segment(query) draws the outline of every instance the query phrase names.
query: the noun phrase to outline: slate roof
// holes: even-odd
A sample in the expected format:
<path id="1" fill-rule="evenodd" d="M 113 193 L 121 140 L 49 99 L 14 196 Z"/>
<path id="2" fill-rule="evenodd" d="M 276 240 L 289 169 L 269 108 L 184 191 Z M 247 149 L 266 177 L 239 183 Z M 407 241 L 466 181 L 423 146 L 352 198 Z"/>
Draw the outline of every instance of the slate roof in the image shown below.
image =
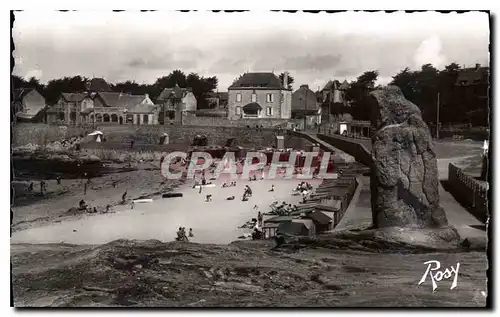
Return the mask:
<path id="1" fill-rule="evenodd" d="M 22 88 L 20 89 L 14 89 L 14 93 L 13 100 L 15 102 L 22 101 L 23 98 L 34 89 L 30 88 Z"/>
<path id="2" fill-rule="evenodd" d="M 228 90 L 235 89 L 247 88 L 264 89 L 275 89 L 286 90 L 281 81 L 274 73 L 262 72 L 263 73 L 257 72 L 259 73 L 246 73 L 244 74 L 230 86 L 229 86 Z"/>
<path id="3" fill-rule="evenodd" d="M 101 92 L 97 94 L 104 102 L 106 107 L 124 107 L 128 109 L 131 109 L 142 103 L 146 97 L 143 95 L 133 95 L 121 93 L 113 92 Z"/>
<path id="4" fill-rule="evenodd" d="M 61 93 L 61 95 L 66 102 L 79 102 L 81 101 L 88 96 L 90 96 L 86 93 Z"/>
<path id="5" fill-rule="evenodd" d="M 262 110 L 262 108 L 258 103 L 254 102 L 252 103 L 246 104 L 246 105 L 242 107 L 245 112 L 257 112 L 258 110 Z"/>
<path id="6" fill-rule="evenodd" d="M 342 84 L 341 83 L 339 87 L 338 85 L 338 89 L 343 90 L 345 90 L 349 88 L 350 86 L 350 85 L 345 79 Z"/>
<path id="7" fill-rule="evenodd" d="M 138 104 L 135 106 L 127 107 L 128 112 L 135 113 L 140 113 L 149 114 L 156 110 L 158 106 L 157 105 L 143 104 Z"/>
<path id="8" fill-rule="evenodd" d="M 109 84 L 102 78 L 92 78 L 88 84 L 87 85 L 87 90 L 94 92 L 112 92 L 112 90 Z"/>
<path id="9" fill-rule="evenodd" d="M 321 225 L 328 225 L 331 221 L 330 217 L 319 211 L 315 211 L 308 213 L 306 217 L 312 219 L 312 221 Z"/>
<path id="10" fill-rule="evenodd" d="M 460 71 L 457 78 L 456 85 L 464 85 L 483 84 L 488 83 L 489 71 L 489 67 L 475 67 L 473 68 L 466 68 Z"/>
<path id="11" fill-rule="evenodd" d="M 264 220 L 264 223 L 275 223 L 284 222 L 288 222 L 292 221 L 295 217 L 291 216 L 277 216 Z"/>
<path id="12" fill-rule="evenodd" d="M 164 88 L 160 94 L 157 99 L 159 101 L 163 101 L 168 100 L 171 95 L 175 96 L 175 98 L 180 99 L 184 97 L 185 97 L 188 92 L 192 91 L 192 89 L 188 87 L 189 88 L 180 88 L 176 83 L 176 86 L 172 88 Z"/>
<path id="13" fill-rule="evenodd" d="M 345 80 L 341 83 L 337 80 L 329 80 L 322 90 L 323 91 L 330 91 L 334 89 L 344 90 L 349 88 L 350 87 L 349 83 Z"/>

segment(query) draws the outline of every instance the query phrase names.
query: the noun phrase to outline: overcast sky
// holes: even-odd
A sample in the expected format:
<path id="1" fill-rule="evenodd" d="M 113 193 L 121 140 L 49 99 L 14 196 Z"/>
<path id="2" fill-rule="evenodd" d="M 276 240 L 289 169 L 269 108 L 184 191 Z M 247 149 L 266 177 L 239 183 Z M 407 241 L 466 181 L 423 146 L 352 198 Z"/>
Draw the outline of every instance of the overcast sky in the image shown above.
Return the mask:
<path id="1" fill-rule="evenodd" d="M 36 76 L 43 82 L 56 78 L 77 75 L 101 77 L 112 83 L 128 80 L 150 83 L 178 68 L 187 73 L 196 72 L 203 76 L 217 76 L 219 80 L 219 91 L 225 91 L 235 78 L 246 71 L 273 71 L 278 74 L 286 69 L 295 79 L 294 88 L 307 83 L 314 91 L 330 79 L 351 80 L 368 70 L 379 70 L 379 83 L 385 84 L 400 70 L 406 67 L 415 69 L 426 63 L 431 63 L 439 68 L 454 61 L 462 65 L 488 64 L 489 24 L 488 15 L 484 13 L 447 14 L 435 13 L 382 13 L 352 12 L 332 14 L 285 13 L 277 12 L 216 13 L 208 12 L 111 12 L 97 11 L 55 12 L 33 11 L 16 12 L 13 32 L 16 64 L 14 74 L 26 77 Z"/>

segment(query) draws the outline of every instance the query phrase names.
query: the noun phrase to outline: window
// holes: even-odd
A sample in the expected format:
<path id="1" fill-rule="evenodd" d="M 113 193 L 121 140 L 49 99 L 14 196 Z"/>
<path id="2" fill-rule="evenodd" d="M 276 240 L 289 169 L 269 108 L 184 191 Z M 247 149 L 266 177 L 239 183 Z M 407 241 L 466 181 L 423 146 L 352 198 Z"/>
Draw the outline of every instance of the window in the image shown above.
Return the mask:
<path id="1" fill-rule="evenodd" d="M 241 102 L 242 101 L 242 97 L 241 93 L 237 93 L 236 96 L 236 102 Z"/>
<path id="2" fill-rule="evenodd" d="M 241 107 L 237 106 L 239 107 L 236 107 L 236 115 L 241 115 Z"/>
<path id="3" fill-rule="evenodd" d="M 285 97 L 285 96 L 282 92 L 281 94 L 281 103 L 284 103 Z"/>
<path id="4" fill-rule="evenodd" d="M 273 114 L 273 108 L 271 107 L 267 107 L 266 110 L 266 115 L 268 116 L 272 116 Z"/>
<path id="5" fill-rule="evenodd" d="M 270 103 L 274 102 L 274 95 L 272 94 L 267 94 L 266 97 L 266 102 Z"/>
<path id="6" fill-rule="evenodd" d="M 256 93 L 252 93 L 251 98 L 251 102 L 257 102 L 257 94 Z"/>

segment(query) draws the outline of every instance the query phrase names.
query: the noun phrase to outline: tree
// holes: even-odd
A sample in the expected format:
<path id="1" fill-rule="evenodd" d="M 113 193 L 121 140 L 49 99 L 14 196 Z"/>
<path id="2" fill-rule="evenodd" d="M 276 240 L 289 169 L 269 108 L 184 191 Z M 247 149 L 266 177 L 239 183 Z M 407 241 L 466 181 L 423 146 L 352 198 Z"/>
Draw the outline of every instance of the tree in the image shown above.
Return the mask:
<path id="1" fill-rule="evenodd" d="M 365 72 L 356 79 L 356 81 L 351 82 L 349 87 L 346 92 L 346 99 L 350 102 L 351 106 L 351 113 L 354 119 L 359 120 L 370 120 L 371 111 L 370 107 L 371 103 L 369 98 L 369 94 L 371 90 L 375 87 L 375 83 L 378 77 L 378 72 L 379 71 L 375 70 Z"/>
<path id="2" fill-rule="evenodd" d="M 159 77 L 153 85 L 154 86 L 151 90 L 155 92 L 154 96 L 158 96 L 164 88 L 173 88 L 176 84 L 181 88 L 191 88 L 193 93 L 197 100 L 197 108 L 200 109 L 208 108 L 208 104 L 206 98 L 209 92 L 213 92 L 217 87 L 218 83 L 217 77 L 201 77 L 196 73 L 191 73 L 186 76 L 181 70 L 175 70 L 167 76 Z"/>
<path id="3" fill-rule="evenodd" d="M 437 114 L 438 92 L 439 96 L 440 113 L 439 118 L 441 123 L 462 122 L 467 116 L 467 111 L 473 110 L 477 109 L 476 105 L 466 105 L 456 93 L 456 82 L 461 69 L 459 64 L 453 62 L 440 71 L 430 64 L 426 64 L 422 65 L 420 70 L 412 71 L 407 67 L 394 76 L 391 84 L 398 86 L 402 91 L 406 98 L 417 105 L 421 109 L 423 118 L 428 123 L 435 123 L 437 119 Z"/>
<path id="4" fill-rule="evenodd" d="M 77 76 L 69 77 L 65 77 L 61 79 L 50 80 L 45 87 L 44 92 L 44 96 L 48 105 L 56 104 L 60 97 L 60 94 L 64 92 L 69 93 L 75 93 L 82 92 L 86 91 L 86 83 L 88 79 L 79 75 Z"/>
<path id="5" fill-rule="evenodd" d="M 293 86 L 292 86 L 294 82 L 294 78 L 289 74 L 288 73 L 288 78 L 287 83 L 284 83 L 284 72 L 282 72 L 279 76 L 279 78 L 281 82 L 285 87 L 285 84 L 288 89 L 292 89 Z"/>

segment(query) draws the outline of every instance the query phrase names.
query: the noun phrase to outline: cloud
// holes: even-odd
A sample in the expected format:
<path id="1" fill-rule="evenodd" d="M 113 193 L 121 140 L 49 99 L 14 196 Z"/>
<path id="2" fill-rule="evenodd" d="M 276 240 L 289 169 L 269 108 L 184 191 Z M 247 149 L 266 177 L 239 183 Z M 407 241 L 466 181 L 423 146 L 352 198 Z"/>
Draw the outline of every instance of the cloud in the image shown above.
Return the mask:
<path id="1" fill-rule="evenodd" d="M 151 83 L 175 69 L 182 69 L 185 73 L 196 72 L 203 76 L 218 76 L 220 90 L 226 90 L 234 78 L 247 71 L 290 71 L 297 84 L 308 84 L 313 87 L 324 85 L 329 79 L 350 80 L 369 70 L 379 70 L 380 77 L 389 78 L 406 67 L 417 68 L 426 63 L 431 63 L 438 67 L 453 61 L 465 65 L 488 64 L 489 25 L 488 16 L 484 14 L 386 14 L 350 13 L 330 15 L 286 14 L 279 15 L 261 12 L 238 14 L 181 13 L 162 12 L 146 14 L 121 13 L 117 14 L 103 12 L 95 13 L 80 11 L 69 14 L 22 12 L 17 12 L 13 31 L 16 63 L 14 73 L 21 76 L 38 73 L 42 82 L 55 78 L 75 75 L 103 77 L 110 82 L 129 80 Z"/>
<path id="2" fill-rule="evenodd" d="M 442 43 L 441 39 L 437 36 L 432 36 L 432 37 L 425 39 L 420 45 L 416 51 L 413 58 L 415 68 L 419 68 L 423 65 L 429 63 L 438 69 L 443 67 L 446 62 L 446 57 L 442 53 Z"/>
<path id="3" fill-rule="evenodd" d="M 298 56 L 286 58 L 284 64 L 284 68 L 288 69 L 292 69 L 298 71 L 316 71 L 329 70 L 333 69 L 338 66 L 342 56 L 338 55 L 331 54 L 315 55 L 308 54 L 304 56 Z"/>
<path id="4" fill-rule="evenodd" d="M 152 56 L 147 58 L 141 57 L 137 57 L 133 59 L 126 63 L 126 66 L 133 68 L 144 69 L 168 69 L 172 68 L 187 69 L 193 69 L 197 67 L 197 62 L 195 59 L 189 60 L 175 60 L 172 55 L 168 54 L 161 56 Z"/>

